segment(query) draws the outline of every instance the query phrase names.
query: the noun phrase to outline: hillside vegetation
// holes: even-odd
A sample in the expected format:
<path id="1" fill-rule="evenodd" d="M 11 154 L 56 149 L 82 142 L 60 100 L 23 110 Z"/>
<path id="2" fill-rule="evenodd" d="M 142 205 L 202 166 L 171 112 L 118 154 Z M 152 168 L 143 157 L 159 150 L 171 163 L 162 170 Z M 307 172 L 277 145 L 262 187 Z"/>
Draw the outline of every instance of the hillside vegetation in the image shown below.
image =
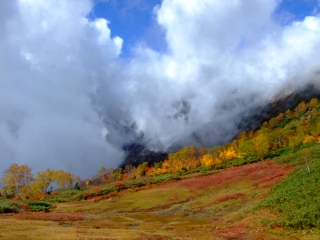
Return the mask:
<path id="1" fill-rule="evenodd" d="M 81 180 L 70 173 L 48 169 L 34 177 L 27 165 L 13 165 L 4 172 L 0 206 L 0 223 L 1 229 L 0 238 L 22 239 L 26 231 L 31 234 L 30 239 L 54 238 L 51 233 L 59 234 L 59 239 L 287 239 L 318 239 L 320 235 L 320 184 L 320 105 L 318 99 L 312 99 L 309 103 L 301 102 L 294 111 L 288 110 L 264 123 L 259 130 L 241 133 L 231 142 L 222 146 L 197 149 L 193 146 L 187 146 L 174 153 L 169 153 L 168 160 L 149 166 L 145 162 L 136 167 L 130 165 L 117 169 L 107 169 L 102 167 L 91 180 Z M 57 190 L 48 190 L 52 183 L 57 183 Z"/>

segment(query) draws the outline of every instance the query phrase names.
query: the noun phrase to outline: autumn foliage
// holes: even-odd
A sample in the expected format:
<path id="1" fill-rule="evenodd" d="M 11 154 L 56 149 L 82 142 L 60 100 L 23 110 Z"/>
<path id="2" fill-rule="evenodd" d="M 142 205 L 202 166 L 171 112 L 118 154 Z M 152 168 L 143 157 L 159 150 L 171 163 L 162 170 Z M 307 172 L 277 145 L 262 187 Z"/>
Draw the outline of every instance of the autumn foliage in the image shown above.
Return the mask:
<path id="1" fill-rule="evenodd" d="M 24 198 L 37 200 L 42 199 L 47 195 L 49 186 L 54 182 L 58 186 L 58 190 L 62 191 L 70 189 L 73 187 L 73 182 L 75 179 L 74 175 L 70 173 L 63 170 L 54 170 L 46 169 L 45 171 L 37 173 L 36 177 L 31 173 L 32 169 L 26 165 L 12 164 L 4 173 L 1 181 L 6 185 L 2 190 L 2 194 L 8 196 L 19 198 Z"/>

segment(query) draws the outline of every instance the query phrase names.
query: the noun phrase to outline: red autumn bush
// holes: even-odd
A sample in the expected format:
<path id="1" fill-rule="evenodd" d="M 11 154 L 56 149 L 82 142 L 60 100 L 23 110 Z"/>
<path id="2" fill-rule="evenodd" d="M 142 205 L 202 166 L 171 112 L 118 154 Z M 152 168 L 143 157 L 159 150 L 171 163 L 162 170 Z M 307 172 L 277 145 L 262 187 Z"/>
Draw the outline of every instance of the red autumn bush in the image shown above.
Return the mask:
<path id="1" fill-rule="evenodd" d="M 121 189 L 123 189 L 125 186 L 123 182 L 119 181 L 118 181 L 114 184 Z"/>

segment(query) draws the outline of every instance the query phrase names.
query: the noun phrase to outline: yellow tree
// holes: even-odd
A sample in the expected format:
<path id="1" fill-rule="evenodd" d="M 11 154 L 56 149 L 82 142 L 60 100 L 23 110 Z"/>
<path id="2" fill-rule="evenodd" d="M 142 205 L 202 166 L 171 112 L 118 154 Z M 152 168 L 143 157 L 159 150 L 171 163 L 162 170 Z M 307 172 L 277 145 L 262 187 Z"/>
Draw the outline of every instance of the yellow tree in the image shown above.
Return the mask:
<path id="1" fill-rule="evenodd" d="M 24 165 L 12 164 L 9 168 L 4 171 L 4 174 L 2 178 L 2 181 L 5 185 L 5 190 L 9 192 L 10 194 L 17 195 L 15 196 L 21 195 L 21 189 L 25 186 L 30 184 L 33 180 L 33 176 L 31 172 L 32 168 L 31 168 L 26 165 Z"/>
<path id="2" fill-rule="evenodd" d="M 281 129 L 277 128 L 278 129 L 274 129 L 268 134 L 270 143 L 270 148 L 274 150 L 279 148 L 282 147 L 283 147 L 283 138 L 282 134 Z"/>
<path id="3" fill-rule="evenodd" d="M 304 144 L 315 142 L 317 142 L 317 138 L 311 135 L 305 135 L 302 142 Z"/>
<path id="4" fill-rule="evenodd" d="M 274 118 L 276 122 L 276 124 L 278 124 L 282 122 L 285 118 L 285 114 L 284 113 L 280 113 L 277 117 Z"/>
<path id="5" fill-rule="evenodd" d="M 214 165 L 214 160 L 212 156 L 213 155 L 207 154 L 206 154 L 202 156 L 201 160 L 200 160 L 202 165 L 205 166 L 210 166 Z"/>
<path id="6" fill-rule="evenodd" d="M 67 190 L 71 188 L 74 180 L 75 180 L 75 176 L 72 174 L 63 170 L 56 170 L 54 176 L 55 181 L 58 185 L 58 189 L 61 191 Z"/>
<path id="7" fill-rule="evenodd" d="M 316 120 L 314 124 L 310 124 L 309 128 L 309 132 L 312 136 L 316 137 L 320 136 L 320 121 L 318 120 Z"/>
<path id="8" fill-rule="evenodd" d="M 235 148 L 231 146 L 231 147 L 227 149 L 224 153 L 224 156 L 226 160 L 231 160 L 237 158 L 238 158 L 238 156 L 237 152 Z"/>
<path id="9" fill-rule="evenodd" d="M 274 127 L 277 123 L 277 122 L 276 118 L 272 118 L 269 120 L 269 124 L 268 124 L 270 128 Z"/>
<path id="10" fill-rule="evenodd" d="M 237 158 L 238 158 L 238 142 L 236 141 L 234 141 L 230 144 L 226 144 L 222 149 L 221 147 L 220 156 L 223 159 L 221 160 L 228 161 Z"/>
<path id="11" fill-rule="evenodd" d="M 260 133 L 258 136 L 253 139 L 254 145 L 254 150 L 256 155 L 262 158 L 269 152 L 270 144 L 268 136 L 264 133 Z"/>
<path id="12" fill-rule="evenodd" d="M 318 103 L 319 105 L 319 100 L 316 98 L 314 98 L 310 100 L 309 104 L 309 108 L 313 108 L 317 107 Z"/>
<path id="13" fill-rule="evenodd" d="M 303 101 L 295 108 L 295 113 L 297 114 L 301 112 L 302 111 L 306 111 L 308 107 L 306 103 Z"/>
<path id="14" fill-rule="evenodd" d="M 186 162 L 185 167 L 187 170 L 188 170 L 199 167 L 201 164 L 200 160 L 198 159 L 200 158 L 193 158 L 191 159 L 190 159 Z"/>
<path id="15" fill-rule="evenodd" d="M 46 170 L 42 172 L 38 172 L 36 177 L 35 178 L 35 186 L 38 186 L 44 194 L 45 193 L 46 193 L 50 184 L 52 184 L 55 180 L 55 176 L 56 174 L 55 170 L 52 170 L 48 168 Z"/>
<path id="16" fill-rule="evenodd" d="M 40 182 L 34 181 L 29 184 L 22 187 L 21 190 L 21 194 L 20 196 L 24 198 L 28 198 L 33 197 L 34 200 L 35 198 L 36 195 L 38 200 L 39 198 L 39 200 L 44 198 L 45 194 L 42 190 Z"/>
<path id="17" fill-rule="evenodd" d="M 293 149 L 301 144 L 302 140 L 302 137 L 300 136 L 293 136 L 293 137 L 289 139 L 289 146 Z"/>
<path id="18" fill-rule="evenodd" d="M 200 147 L 199 151 L 198 152 L 199 157 L 201 157 L 207 154 L 208 153 L 208 149 L 204 147 Z"/>
<path id="19" fill-rule="evenodd" d="M 251 140 L 246 140 L 242 141 L 239 141 L 239 157 L 245 157 L 255 155 L 254 146 L 254 142 Z"/>
<path id="20" fill-rule="evenodd" d="M 169 153 L 168 158 L 168 162 L 166 163 L 168 167 L 168 171 L 171 172 L 180 172 L 184 170 L 182 169 L 186 169 L 188 170 L 194 167 L 200 166 L 200 162 L 197 158 L 197 150 L 195 146 L 192 145 L 188 147 L 187 146 L 174 153 Z"/>
<path id="21" fill-rule="evenodd" d="M 249 131 L 247 135 L 247 139 L 251 140 L 252 139 L 254 138 L 255 133 L 252 129 L 251 131 Z"/>
<path id="22" fill-rule="evenodd" d="M 135 170 L 134 176 L 137 178 L 141 178 L 140 177 L 145 175 L 146 173 L 146 171 L 145 170 L 148 165 L 148 162 L 144 162 L 140 164 L 139 164 Z"/>
<path id="23" fill-rule="evenodd" d="M 262 126 L 264 128 L 268 128 L 269 127 L 269 123 L 266 121 L 265 121 Z"/>

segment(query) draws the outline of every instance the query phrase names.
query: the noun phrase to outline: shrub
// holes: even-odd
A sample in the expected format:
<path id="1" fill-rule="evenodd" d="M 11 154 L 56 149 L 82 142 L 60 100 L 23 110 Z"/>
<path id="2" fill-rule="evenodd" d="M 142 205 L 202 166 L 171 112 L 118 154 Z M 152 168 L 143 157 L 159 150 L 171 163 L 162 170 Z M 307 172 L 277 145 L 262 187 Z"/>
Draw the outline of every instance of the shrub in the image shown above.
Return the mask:
<path id="1" fill-rule="evenodd" d="M 56 192 L 52 192 L 49 196 L 47 196 L 45 200 L 49 202 L 66 202 L 71 201 L 75 198 L 73 197 L 82 191 L 75 189 L 71 189 L 73 190 L 68 190 L 64 191 L 61 193 Z"/>
<path id="2" fill-rule="evenodd" d="M 290 147 L 288 146 L 286 147 L 285 147 L 273 150 L 269 152 L 266 156 L 266 158 L 274 158 L 279 156 L 283 154 L 288 154 L 290 150 Z"/>
<path id="3" fill-rule="evenodd" d="M 133 187 L 141 187 L 146 185 L 150 183 L 149 181 L 143 180 L 144 181 L 139 181 L 134 183 Z"/>
<path id="4" fill-rule="evenodd" d="M 306 148 L 319 146 L 319 144 L 314 142 L 309 142 L 311 143 L 302 144 L 295 148 L 294 151 L 295 152 L 297 152 L 301 150 Z"/>
<path id="5" fill-rule="evenodd" d="M 106 187 L 105 187 L 101 189 L 102 195 L 104 195 L 108 194 L 112 192 L 118 191 L 119 189 L 119 187 L 115 186 L 108 186 Z"/>
<path id="6" fill-rule="evenodd" d="M 150 183 L 149 181 L 145 180 L 134 180 L 136 181 L 131 181 L 125 182 L 125 188 L 132 188 L 145 186 Z"/>
<path id="7" fill-rule="evenodd" d="M 201 171 L 201 167 L 196 167 L 198 168 L 194 168 L 181 173 L 180 174 L 181 176 L 186 175 L 193 174 L 191 173 L 196 173 Z"/>
<path id="8" fill-rule="evenodd" d="M 76 195 L 72 198 L 79 201 L 84 200 L 85 200 L 85 198 L 84 194 L 81 193 L 81 194 Z"/>
<path id="9" fill-rule="evenodd" d="M 125 187 L 125 186 L 123 182 L 119 181 L 118 180 L 115 184 L 117 188 L 118 187 L 120 189 L 126 188 Z"/>
<path id="10" fill-rule="evenodd" d="M 41 211 L 48 212 L 51 206 L 51 203 L 43 201 L 27 201 L 26 203 L 28 204 L 32 212 L 33 211 L 37 212 Z"/>
<path id="11" fill-rule="evenodd" d="M 61 197 L 67 198 L 71 198 L 72 197 L 82 191 L 75 189 L 71 189 L 73 190 L 68 190 L 61 193 Z"/>
<path id="12" fill-rule="evenodd" d="M 14 205 L 10 205 L 6 203 L 0 203 L 0 214 L 3 213 L 16 213 L 20 211 L 20 208 Z"/>
<path id="13" fill-rule="evenodd" d="M 169 173 L 169 174 L 160 175 L 155 177 L 151 180 L 151 183 L 158 183 L 166 181 L 179 180 L 180 180 L 180 177 Z"/>
<path id="14" fill-rule="evenodd" d="M 320 154 L 320 145 L 316 143 L 307 143 L 309 144 L 305 144 L 301 145 L 290 152 L 291 148 L 289 147 L 285 147 L 282 154 L 278 157 L 276 158 L 276 162 L 282 164 L 289 164 L 293 165 L 302 164 L 306 163 L 304 158 L 305 156 L 304 149 L 305 149 L 309 148 L 310 152 L 310 155 L 311 159 L 319 158 Z"/>

